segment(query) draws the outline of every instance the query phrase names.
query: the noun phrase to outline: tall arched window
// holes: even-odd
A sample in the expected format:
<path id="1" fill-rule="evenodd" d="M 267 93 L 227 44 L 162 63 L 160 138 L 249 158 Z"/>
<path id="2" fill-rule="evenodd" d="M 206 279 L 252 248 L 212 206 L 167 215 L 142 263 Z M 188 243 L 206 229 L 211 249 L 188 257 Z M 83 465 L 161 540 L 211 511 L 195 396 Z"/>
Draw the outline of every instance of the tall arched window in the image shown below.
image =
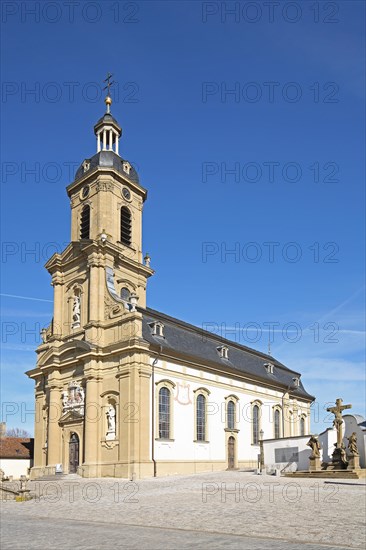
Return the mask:
<path id="1" fill-rule="evenodd" d="M 277 409 L 275 409 L 274 414 L 274 438 L 276 439 L 280 438 L 280 411 Z"/>
<path id="2" fill-rule="evenodd" d="M 121 209 L 121 232 L 120 239 L 122 243 L 128 246 L 132 245 L 131 244 L 131 213 L 129 209 L 125 206 L 124 205 Z"/>
<path id="3" fill-rule="evenodd" d="M 305 417 L 301 417 L 300 420 L 300 435 L 303 436 L 305 435 Z"/>
<path id="4" fill-rule="evenodd" d="M 90 237 L 90 207 L 89 205 L 85 205 L 82 210 L 81 214 L 80 227 L 80 239 L 89 239 Z"/>
<path id="5" fill-rule="evenodd" d="M 235 406 L 234 402 L 230 400 L 227 405 L 227 428 L 233 430 L 235 429 Z"/>
<path id="6" fill-rule="evenodd" d="M 259 442 L 259 422 L 260 410 L 258 405 L 254 405 L 252 410 L 253 412 L 253 424 L 252 426 L 253 434 L 252 440 L 253 438 L 253 444 L 258 444 Z"/>
<path id="7" fill-rule="evenodd" d="M 170 439 L 170 392 L 168 388 L 162 387 L 159 391 L 159 439 Z"/>
<path id="8" fill-rule="evenodd" d="M 206 399 L 203 394 L 198 394 L 196 401 L 196 429 L 197 441 L 206 441 Z"/>

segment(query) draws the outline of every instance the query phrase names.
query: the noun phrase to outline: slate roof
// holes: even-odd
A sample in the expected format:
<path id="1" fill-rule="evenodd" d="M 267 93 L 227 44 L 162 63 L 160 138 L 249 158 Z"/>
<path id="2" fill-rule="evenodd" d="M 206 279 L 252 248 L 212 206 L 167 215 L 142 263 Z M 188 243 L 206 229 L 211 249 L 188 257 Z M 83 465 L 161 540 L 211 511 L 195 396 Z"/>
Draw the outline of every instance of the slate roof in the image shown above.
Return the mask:
<path id="1" fill-rule="evenodd" d="M 162 347 L 162 351 L 182 354 L 187 356 L 196 358 L 197 362 L 206 363 L 220 367 L 225 371 L 231 371 L 246 375 L 255 381 L 261 382 L 284 391 L 293 385 L 293 377 L 299 377 L 300 373 L 289 369 L 273 357 L 219 336 L 152 309 L 148 308 L 138 308 L 143 315 L 142 331 L 144 339 L 151 344 Z M 149 323 L 160 320 L 164 325 L 164 337 L 153 336 Z M 291 395 L 308 399 L 314 401 L 314 397 L 307 393 L 300 379 L 300 386 L 291 390 Z M 228 359 L 221 358 L 216 348 L 223 344 L 229 348 Z M 263 364 L 271 362 L 274 366 L 274 374 L 269 374 Z"/>
<path id="2" fill-rule="evenodd" d="M 121 128 L 117 121 L 111 114 L 112 113 L 105 113 L 103 117 L 100 118 L 97 122 L 94 127 L 94 129 L 96 129 L 100 126 L 104 124 L 112 124 L 116 125 L 121 131 Z"/>
<path id="3" fill-rule="evenodd" d="M 131 166 L 130 173 L 128 174 L 124 171 L 122 166 L 123 162 L 129 162 L 123 159 L 113 151 L 109 150 L 107 151 L 101 151 L 89 159 L 85 159 L 79 167 L 76 172 L 75 176 L 75 180 L 85 175 L 83 164 L 86 160 L 91 163 L 88 172 L 92 170 L 97 167 L 112 167 L 118 172 L 122 174 L 124 178 L 134 183 L 139 184 L 139 177 L 136 171 L 132 165 Z"/>
<path id="4" fill-rule="evenodd" d="M 33 457 L 33 449 L 34 439 L 32 438 L 5 437 L 0 439 L 0 458 L 5 459 L 29 459 Z"/>

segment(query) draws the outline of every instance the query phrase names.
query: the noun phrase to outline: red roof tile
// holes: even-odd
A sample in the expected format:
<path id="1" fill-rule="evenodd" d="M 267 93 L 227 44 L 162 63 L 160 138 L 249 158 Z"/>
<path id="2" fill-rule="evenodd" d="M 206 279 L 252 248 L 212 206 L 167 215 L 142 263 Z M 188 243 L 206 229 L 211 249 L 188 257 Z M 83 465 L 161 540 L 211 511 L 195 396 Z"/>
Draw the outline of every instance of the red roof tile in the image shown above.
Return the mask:
<path id="1" fill-rule="evenodd" d="M 33 455 L 33 445 L 34 441 L 33 438 L 24 438 L 10 437 L 0 438 L 0 458 L 25 459 L 30 459 Z"/>

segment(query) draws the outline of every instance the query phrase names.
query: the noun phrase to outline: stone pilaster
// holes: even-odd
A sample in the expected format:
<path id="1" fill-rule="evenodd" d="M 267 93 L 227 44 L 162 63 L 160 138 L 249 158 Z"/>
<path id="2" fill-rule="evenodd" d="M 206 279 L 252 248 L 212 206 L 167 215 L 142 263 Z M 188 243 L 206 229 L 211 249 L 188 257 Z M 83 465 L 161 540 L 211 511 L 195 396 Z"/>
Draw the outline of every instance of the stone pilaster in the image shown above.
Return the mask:
<path id="1" fill-rule="evenodd" d="M 98 464 L 100 461 L 100 427 L 102 410 L 99 397 L 100 393 L 99 382 L 100 384 L 100 376 L 98 371 L 95 367 L 97 366 L 95 361 L 92 361 L 92 367 L 85 372 L 87 382 L 86 383 L 85 408 L 84 415 L 84 432 L 85 436 L 84 443 L 84 460 L 82 468 L 84 477 L 99 477 L 99 472 Z"/>
<path id="2" fill-rule="evenodd" d="M 61 454 L 61 430 L 59 422 L 62 413 L 61 402 L 61 389 L 59 375 L 59 371 L 55 370 L 49 377 L 48 381 L 49 391 L 48 422 L 47 458 L 47 466 L 54 467 L 57 463 L 62 463 Z"/>
<path id="3" fill-rule="evenodd" d="M 46 424 L 44 416 L 45 398 L 45 394 L 43 390 L 39 386 L 40 382 L 38 382 L 35 393 L 35 416 L 34 439 L 34 461 L 33 466 L 39 468 L 45 466 L 45 457 L 44 446 L 46 442 L 47 436 L 45 432 Z"/>
<path id="4" fill-rule="evenodd" d="M 64 331 L 63 330 L 63 308 L 63 278 L 61 272 L 57 272 L 53 275 L 52 284 L 54 288 L 54 301 L 53 324 L 53 336 L 57 337 L 61 337 Z"/>
<path id="5" fill-rule="evenodd" d="M 139 478 L 153 475 L 153 466 L 151 458 L 151 427 L 150 423 L 151 409 L 151 368 L 148 354 L 141 349 L 129 350 L 129 354 L 123 358 L 118 376 L 119 382 L 120 403 L 119 432 L 119 451 L 120 475 Z"/>

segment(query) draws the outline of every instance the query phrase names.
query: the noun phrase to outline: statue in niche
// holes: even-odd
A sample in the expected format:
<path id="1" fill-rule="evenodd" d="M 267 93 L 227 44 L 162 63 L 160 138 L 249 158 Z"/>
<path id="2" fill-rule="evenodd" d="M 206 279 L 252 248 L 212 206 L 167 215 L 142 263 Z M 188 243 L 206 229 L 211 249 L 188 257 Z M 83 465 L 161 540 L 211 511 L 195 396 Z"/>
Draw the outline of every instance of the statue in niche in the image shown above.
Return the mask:
<path id="1" fill-rule="evenodd" d="M 72 327 L 79 327 L 80 325 L 81 314 L 80 311 L 80 296 L 76 295 L 74 295 L 73 300 L 73 317 L 72 315 L 73 323 Z"/>
<path id="2" fill-rule="evenodd" d="M 115 407 L 111 404 L 110 404 L 107 410 L 106 417 L 107 415 L 107 434 L 106 439 L 115 439 L 116 431 L 116 414 Z"/>

